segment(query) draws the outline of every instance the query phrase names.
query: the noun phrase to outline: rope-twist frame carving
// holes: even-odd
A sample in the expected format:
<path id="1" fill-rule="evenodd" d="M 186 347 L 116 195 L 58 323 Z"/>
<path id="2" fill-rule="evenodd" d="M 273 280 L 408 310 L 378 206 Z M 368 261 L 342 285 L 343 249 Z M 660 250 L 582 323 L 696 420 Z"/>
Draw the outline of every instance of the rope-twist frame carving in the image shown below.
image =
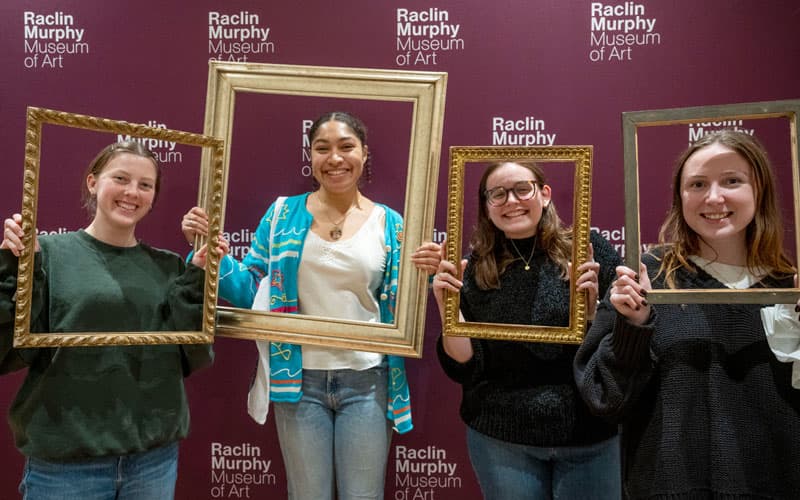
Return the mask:
<path id="1" fill-rule="evenodd" d="M 25 155 L 25 172 L 23 180 L 22 213 L 24 237 L 23 242 L 25 247 L 20 254 L 16 298 L 14 341 L 15 347 L 47 347 L 97 345 L 191 344 L 212 342 L 216 315 L 217 285 L 219 262 L 215 244 L 221 227 L 224 141 L 218 138 L 187 132 L 152 127 L 145 125 L 33 107 L 27 109 L 27 121 Z M 34 247 L 33 243 L 35 235 L 42 127 L 43 123 L 170 141 L 188 145 L 211 148 L 211 179 L 212 193 L 207 202 L 212 238 L 211 258 L 207 262 L 202 332 L 123 332 L 32 334 L 30 330 L 30 317 L 33 280 Z"/>
<path id="2" fill-rule="evenodd" d="M 448 179 L 447 259 L 456 261 L 462 242 L 462 219 L 463 215 L 465 164 L 469 162 L 519 161 L 523 160 L 544 161 L 569 161 L 575 164 L 576 188 L 573 215 L 573 228 L 589 228 L 591 201 L 591 168 L 592 146 L 546 146 L 524 147 L 489 146 L 455 146 L 450 148 L 450 167 Z M 575 306 L 571 313 L 571 329 L 546 327 L 531 328 L 518 325 L 505 325 L 496 328 L 491 325 L 458 323 L 458 295 L 447 294 L 444 327 L 446 333 L 456 335 L 467 335 L 479 338 L 488 338 L 502 340 L 521 340 L 537 342 L 580 343 L 584 335 L 579 326 L 586 324 L 586 296 L 582 294 L 575 297 Z M 575 231 L 573 242 L 573 261 L 581 262 L 587 259 L 589 240 L 587 231 Z"/>

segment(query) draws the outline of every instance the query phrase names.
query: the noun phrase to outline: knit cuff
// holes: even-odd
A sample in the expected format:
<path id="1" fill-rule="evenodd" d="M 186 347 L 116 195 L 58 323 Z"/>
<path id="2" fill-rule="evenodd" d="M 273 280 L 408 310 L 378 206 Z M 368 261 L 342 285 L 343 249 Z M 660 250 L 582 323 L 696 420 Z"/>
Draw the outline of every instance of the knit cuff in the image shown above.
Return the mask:
<path id="1" fill-rule="evenodd" d="M 18 272 L 19 257 L 14 255 L 11 250 L 5 249 L 0 249 L 0 275 L 5 276 L 13 276 L 15 279 Z M 43 258 L 41 250 L 34 253 L 34 273 L 42 273 Z"/>
<path id="2" fill-rule="evenodd" d="M 612 348 L 616 359 L 621 366 L 635 367 L 645 362 L 650 359 L 650 342 L 654 331 L 655 317 L 655 311 L 653 308 L 650 316 L 645 324 L 641 325 L 635 325 L 629 322 L 623 315 L 617 314 L 611 339 Z"/>
<path id="3" fill-rule="evenodd" d="M 202 304 L 204 300 L 205 270 L 193 264 L 189 263 L 186 268 L 183 274 L 176 280 L 176 284 L 183 289 L 186 294 L 187 298 L 193 302 Z"/>
<path id="4" fill-rule="evenodd" d="M 473 351 L 473 356 L 463 364 L 450 357 L 444 349 L 443 341 L 443 337 L 441 334 L 437 340 L 436 350 L 440 363 L 443 370 L 448 377 L 459 384 L 463 384 L 473 379 L 475 375 L 476 347 L 476 343 L 472 343 Z"/>

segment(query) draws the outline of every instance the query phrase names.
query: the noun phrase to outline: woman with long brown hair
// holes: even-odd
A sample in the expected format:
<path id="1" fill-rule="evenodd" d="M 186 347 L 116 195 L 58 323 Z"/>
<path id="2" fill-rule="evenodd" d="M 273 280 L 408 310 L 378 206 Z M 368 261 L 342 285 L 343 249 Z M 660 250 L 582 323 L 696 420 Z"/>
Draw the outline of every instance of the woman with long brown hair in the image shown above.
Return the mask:
<path id="1" fill-rule="evenodd" d="M 625 492 L 629 498 L 797 498 L 800 493 L 800 393 L 791 386 L 792 365 L 781 363 L 771 351 L 767 334 L 776 328 L 800 333 L 800 324 L 789 306 L 764 307 L 757 304 L 648 304 L 646 296 L 651 289 L 791 288 L 795 271 L 782 247 L 783 233 L 773 173 L 763 147 L 752 137 L 740 131 L 724 130 L 705 135 L 680 156 L 673 180 L 673 204 L 660 232 L 661 245 L 643 257 L 639 272 L 620 265 L 615 281 L 574 363 L 577 382 L 592 411 L 622 425 Z"/>
<path id="2" fill-rule="evenodd" d="M 619 499 L 619 451 L 616 427 L 592 416 L 579 396 L 571 370 L 577 346 L 449 337 L 440 337 L 436 350 L 445 373 L 462 387 L 461 417 L 466 425 L 469 455 L 485 499 L 571 498 Z M 606 240 L 592 232 L 589 261 L 578 266 L 579 279 L 574 284 L 569 281 L 573 232 L 565 228 L 556 211 L 542 168 L 533 161 L 493 163 L 484 172 L 478 190 L 478 222 L 471 241 L 471 254 L 460 265 L 442 260 L 433 283 L 435 298 L 443 316 L 445 290 L 460 293 L 460 311 L 466 321 L 530 325 L 563 326 L 569 325 L 571 293 L 588 293 L 588 316 L 593 316 L 598 296 L 605 292 L 621 259 Z"/>

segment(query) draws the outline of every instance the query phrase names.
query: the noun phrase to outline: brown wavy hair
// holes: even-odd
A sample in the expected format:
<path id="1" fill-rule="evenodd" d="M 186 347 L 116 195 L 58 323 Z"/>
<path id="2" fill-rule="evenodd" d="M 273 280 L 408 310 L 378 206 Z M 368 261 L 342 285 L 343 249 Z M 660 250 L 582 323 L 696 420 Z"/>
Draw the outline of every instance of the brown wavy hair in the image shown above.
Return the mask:
<path id="1" fill-rule="evenodd" d="M 776 278 L 794 274 L 795 270 L 783 247 L 782 223 L 779 208 L 774 174 L 765 150 L 758 140 L 746 133 L 729 129 L 723 129 L 706 135 L 695 142 L 678 158 L 673 178 L 673 202 L 659 233 L 659 242 L 664 251 L 658 275 L 663 275 L 668 288 L 676 288 L 675 275 L 678 269 L 684 267 L 697 272 L 687 257 L 699 254 L 701 237 L 690 228 L 683 215 L 681 192 L 681 179 L 685 162 L 698 150 L 718 143 L 735 151 L 751 165 L 755 203 L 755 216 L 746 229 L 747 268 L 754 275 L 758 269 L 767 270 L 769 276 Z"/>
<path id="2" fill-rule="evenodd" d="M 490 163 L 482 175 L 478 189 L 479 206 L 476 227 L 471 239 L 471 251 L 474 261 L 474 274 L 477 285 L 484 290 L 500 288 L 499 277 L 516 258 L 509 250 L 505 234 L 493 224 L 488 215 L 485 191 L 488 177 L 498 168 L 509 163 L 516 164 L 528 169 L 534 174 L 538 191 L 547 183 L 542 168 L 533 161 L 515 161 Z M 572 250 L 572 228 L 565 228 L 557 213 L 555 205 L 551 200 L 547 207 L 543 207 L 542 215 L 538 225 L 536 245 L 545 250 L 549 258 L 561 268 L 562 279 L 567 279 Z"/>

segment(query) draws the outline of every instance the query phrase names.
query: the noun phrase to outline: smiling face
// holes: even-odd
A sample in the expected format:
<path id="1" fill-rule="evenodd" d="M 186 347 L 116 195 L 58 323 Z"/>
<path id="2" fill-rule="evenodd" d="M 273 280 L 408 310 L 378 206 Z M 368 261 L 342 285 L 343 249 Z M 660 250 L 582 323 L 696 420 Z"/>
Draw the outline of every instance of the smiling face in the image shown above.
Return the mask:
<path id="1" fill-rule="evenodd" d="M 313 175 L 322 189 L 332 194 L 340 194 L 350 192 L 358 188 L 358 182 L 363 171 L 368 152 L 367 147 L 363 144 L 356 134 L 346 123 L 335 120 L 329 120 L 318 127 L 311 143 L 311 159 Z"/>
<path id="2" fill-rule="evenodd" d="M 96 200 L 96 210 L 92 226 L 114 231 L 133 231 L 136 225 L 151 209 L 156 192 L 157 167 L 152 159 L 129 153 L 118 153 L 111 158 L 99 174 L 88 174 L 86 181 L 87 189 Z"/>
<path id="3" fill-rule="evenodd" d="M 700 249 L 701 256 L 714 260 L 721 254 L 747 256 L 746 229 L 755 216 L 756 204 L 752 167 L 745 158 L 732 149 L 719 143 L 715 143 L 695 151 L 685 162 L 680 181 L 680 190 L 683 216 L 687 224 L 701 240 Z"/>
<path id="4" fill-rule="evenodd" d="M 486 203 L 486 213 L 493 224 L 509 238 L 518 239 L 530 237 L 536 234 L 543 210 L 550 203 L 551 191 L 549 185 L 537 186 L 535 194 L 530 199 L 520 200 L 515 193 L 513 188 L 518 182 L 531 181 L 538 182 L 534 174 L 530 169 L 515 163 L 504 163 L 491 172 L 486 179 L 485 191 L 490 191 L 499 187 L 505 188 L 508 193 L 508 198 L 504 204 L 497 206 Z"/>

